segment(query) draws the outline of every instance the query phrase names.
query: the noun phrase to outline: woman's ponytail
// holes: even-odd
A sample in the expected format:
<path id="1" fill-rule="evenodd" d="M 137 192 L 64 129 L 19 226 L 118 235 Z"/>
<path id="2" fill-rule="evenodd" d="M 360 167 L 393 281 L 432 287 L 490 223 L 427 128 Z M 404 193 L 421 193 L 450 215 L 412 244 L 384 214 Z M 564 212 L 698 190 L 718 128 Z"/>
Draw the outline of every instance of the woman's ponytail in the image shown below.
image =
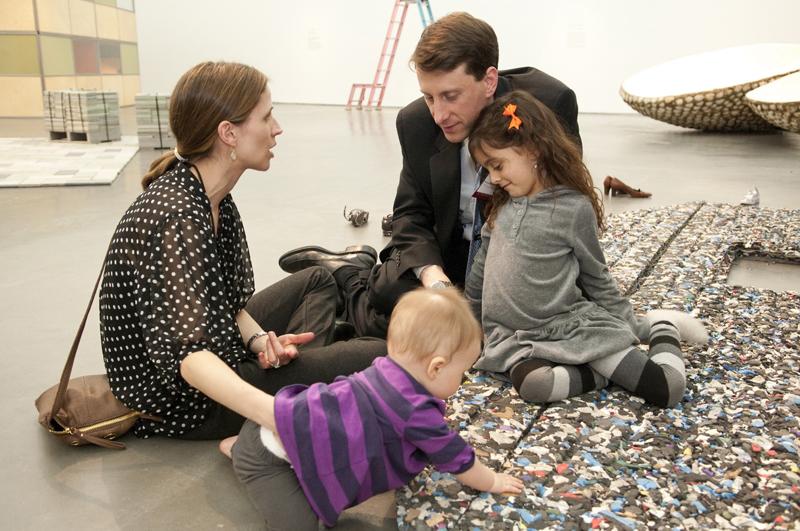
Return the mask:
<path id="1" fill-rule="evenodd" d="M 149 170 L 142 179 L 141 183 L 143 189 L 147 189 L 157 178 L 167 172 L 177 161 L 177 159 L 173 151 L 168 151 L 152 163 Z"/>

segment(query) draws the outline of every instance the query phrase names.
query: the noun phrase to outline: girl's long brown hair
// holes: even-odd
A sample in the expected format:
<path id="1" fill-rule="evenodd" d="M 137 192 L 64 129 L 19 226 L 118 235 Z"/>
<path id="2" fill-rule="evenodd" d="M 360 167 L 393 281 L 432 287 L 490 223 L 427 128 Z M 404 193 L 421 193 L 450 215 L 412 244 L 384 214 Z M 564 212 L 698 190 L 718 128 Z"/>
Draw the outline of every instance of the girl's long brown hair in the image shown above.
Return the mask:
<path id="1" fill-rule="evenodd" d="M 564 185 L 581 193 L 589 198 L 594 210 L 598 226 L 601 230 L 605 228 L 602 203 L 594 187 L 590 173 L 583 162 L 581 152 L 570 136 L 566 133 L 557 116 L 545 105 L 524 91 L 514 91 L 495 100 L 482 110 L 469 137 L 469 148 L 474 160 L 476 150 L 480 150 L 483 145 L 496 149 L 514 147 L 526 152 L 538 153 L 539 172 L 545 188 L 557 185 Z M 485 215 L 487 224 L 492 227 L 500 207 L 508 201 L 509 196 L 506 191 L 498 187 L 487 205 Z M 519 129 L 509 129 L 510 117 L 503 115 L 504 108 L 510 103 L 516 105 L 516 115 L 522 120 Z"/>
<path id="2" fill-rule="evenodd" d="M 244 64 L 225 62 L 204 62 L 193 67 L 180 77 L 170 97 L 169 122 L 177 144 L 177 150 L 181 156 L 190 160 L 196 160 L 210 154 L 217 136 L 217 126 L 223 121 L 242 123 L 257 104 L 262 94 L 267 88 L 267 77 L 255 68 Z M 155 179 L 169 170 L 178 161 L 171 150 L 154 161 L 142 180 L 142 186 L 145 190 Z"/>

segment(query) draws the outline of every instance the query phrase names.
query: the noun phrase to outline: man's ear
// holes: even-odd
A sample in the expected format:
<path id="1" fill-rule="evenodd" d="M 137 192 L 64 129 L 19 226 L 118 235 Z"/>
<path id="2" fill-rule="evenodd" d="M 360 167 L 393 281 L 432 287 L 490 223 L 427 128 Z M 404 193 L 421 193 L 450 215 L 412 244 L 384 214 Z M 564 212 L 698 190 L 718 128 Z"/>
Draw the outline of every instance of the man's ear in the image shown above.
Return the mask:
<path id="1" fill-rule="evenodd" d="M 426 373 L 429 379 L 435 380 L 438 375 L 443 367 L 447 364 L 447 360 L 442 356 L 434 355 L 429 362 L 427 368 Z"/>
<path id="2" fill-rule="evenodd" d="M 235 125 L 229 121 L 225 120 L 218 124 L 217 131 L 218 135 L 222 142 L 231 147 L 235 147 L 237 142 L 236 137 L 237 134 Z"/>
<path id="3" fill-rule="evenodd" d="M 486 97 L 492 100 L 497 89 L 499 74 L 497 68 L 493 66 L 487 68 L 483 81 L 485 85 Z"/>

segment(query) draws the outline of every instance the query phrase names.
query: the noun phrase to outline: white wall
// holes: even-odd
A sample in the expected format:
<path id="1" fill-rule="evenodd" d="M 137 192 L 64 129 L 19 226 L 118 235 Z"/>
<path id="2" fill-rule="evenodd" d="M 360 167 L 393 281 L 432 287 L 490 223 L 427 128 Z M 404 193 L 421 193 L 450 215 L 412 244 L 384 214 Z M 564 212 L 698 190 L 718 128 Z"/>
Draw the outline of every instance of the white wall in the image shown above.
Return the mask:
<path id="1" fill-rule="evenodd" d="M 491 23 L 500 40 L 500 67 L 535 66 L 564 81 L 577 92 L 581 112 L 632 112 L 617 95 L 623 79 L 646 67 L 681 56 L 725 47 L 762 42 L 800 42 L 800 0 L 562 0 L 557 2 L 530 0 L 430 0 L 435 17 L 462 9 Z M 274 101 L 344 105 L 352 82 L 371 82 L 394 0 L 294 0 L 136 0 L 142 92 L 169 91 L 180 74 L 195 63 L 205 60 L 234 60 L 251 64 L 263 70 L 270 78 Z M 411 5 L 383 105 L 400 107 L 419 95 L 415 77 L 406 64 L 422 28 L 416 6 Z"/>

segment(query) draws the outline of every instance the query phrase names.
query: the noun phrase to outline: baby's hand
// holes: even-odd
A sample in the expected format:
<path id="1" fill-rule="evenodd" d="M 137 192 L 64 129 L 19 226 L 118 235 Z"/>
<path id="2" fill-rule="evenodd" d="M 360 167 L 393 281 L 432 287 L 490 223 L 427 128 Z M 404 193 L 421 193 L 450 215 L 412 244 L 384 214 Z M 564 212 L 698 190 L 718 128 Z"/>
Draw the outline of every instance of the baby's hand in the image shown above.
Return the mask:
<path id="1" fill-rule="evenodd" d="M 493 485 L 489 492 L 500 494 L 503 493 L 508 493 L 517 494 L 521 493 L 524 485 L 522 481 L 518 478 L 504 473 L 495 473 Z"/>

